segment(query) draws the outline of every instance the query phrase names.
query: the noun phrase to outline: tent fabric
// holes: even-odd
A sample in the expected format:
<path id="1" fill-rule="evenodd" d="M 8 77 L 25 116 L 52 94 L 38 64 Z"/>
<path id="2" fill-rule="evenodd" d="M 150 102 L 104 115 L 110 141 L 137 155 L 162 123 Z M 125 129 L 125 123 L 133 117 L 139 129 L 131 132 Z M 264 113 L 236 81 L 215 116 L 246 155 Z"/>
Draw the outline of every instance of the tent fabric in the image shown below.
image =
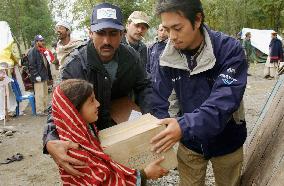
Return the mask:
<path id="1" fill-rule="evenodd" d="M 244 39 L 247 32 L 250 32 L 251 34 L 251 42 L 252 46 L 256 48 L 263 53 L 267 55 L 269 55 L 269 46 L 271 39 L 271 33 L 275 31 L 273 30 L 263 30 L 247 28 L 243 28 L 241 38 Z M 279 38 L 282 42 L 282 39 L 278 34 L 277 38 Z"/>
<path id="2" fill-rule="evenodd" d="M 7 22 L 3 21 L 0 21 L 0 36 L 1 34 L 0 41 L 0 63 L 3 62 L 9 63 L 7 64 L 10 66 L 14 66 L 14 65 L 16 62 L 14 55 L 12 53 L 12 45 L 14 42 L 10 28 Z"/>
<path id="3" fill-rule="evenodd" d="M 5 117 L 5 112 L 4 108 L 5 102 L 6 99 L 7 108 L 8 112 L 14 112 L 16 108 L 17 104 L 15 96 L 13 92 L 9 83 L 10 79 L 12 79 L 8 76 L 10 73 L 11 69 L 15 69 L 19 70 L 18 68 L 14 68 L 15 63 L 16 65 L 16 59 L 13 54 L 12 51 L 12 46 L 14 42 L 10 28 L 7 22 L 3 21 L 0 21 L 0 71 L 0 75 L 1 79 L 3 79 L 0 83 L 0 120 L 3 120 Z M 19 78 L 17 73 L 17 79 L 21 79 L 22 80 L 20 76 Z M 4 94 L 6 91 L 6 95 Z M 7 97 L 5 100 L 5 96 Z"/>

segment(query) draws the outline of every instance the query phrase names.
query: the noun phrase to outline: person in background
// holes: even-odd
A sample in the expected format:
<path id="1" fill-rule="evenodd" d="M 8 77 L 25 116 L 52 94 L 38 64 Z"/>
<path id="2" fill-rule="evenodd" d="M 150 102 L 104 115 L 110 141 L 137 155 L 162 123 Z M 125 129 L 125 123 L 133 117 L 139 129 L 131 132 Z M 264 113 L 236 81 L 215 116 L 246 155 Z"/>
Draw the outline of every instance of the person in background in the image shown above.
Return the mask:
<path id="1" fill-rule="evenodd" d="M 57 57 L 56 51 L 57 43 L 55 42 L 52 43 L 51 53 L 54 57 L 54 59 L 50 64 L 50 68 L 53 81 L 53 87 L 55 84 L 55 82 L 59 74 L 58 66 L 59 64 Z"/>
<path id="2" fill-rule="evenodd" d="M 153 75 L 154 69 L 155 67 L 156 69 L 159 62 L 159 58 L 166 45 L 168 37 L 168 33 L 167 32 L 163 27 L 161 23 L 158 27 L 157 31 L 157 35 L 155 39 L 155 41 L 148 49 L 148 59 L 146 67 L 146 70 L 149 75 Z"/>
<path id="3" fill-rule="evenodd" d="M 200 0 L 158 0 L 156 10 L 158 15 L 160 16 L 163 27 L 168 31 L 169 41 L 160 57 L 160 66 L 159 70 L 155 71 L 155 79 L 152 84 L 153 86 L 153 96 L 152 100 L 153 115 L 161 119 L 160 125 L 166 125 L 167 128 L 151 139 L 152 150 L 157 153 L 165 152 L 180 141 L 177 154 L 178 162 L 178 168 L 181 186 L 201 186 L 205 185 L 205 178 L 207 166 L 209 161 L 212 163 L 216 185 L 221 186 L 236 186 L 240 184 L 241 173 L 243 161 L 243 145 L 247 136 L 246 124 L 242 99 L 245 91 L 247 80 L 247 67 L 246 58 L 241 43 L 235 39 L 222 33 L 211 30 L 208 26 L 204 24 L 204 11 Z M 175 90 L 179 104 L 179 117 L 173 118 L 169 118 L 168 108 L 169 104 L 168 99 L 173 90 Z"/>
<path id="4" fill-rule="evenodd" d="M 272 79 L 276 77 L 278 72 L 279 63 L 283 61 L 283 51 L 282 42 L 277 37 L 277 32 L 273 31 L 271 34 L 271 41 L 269 45 L 269 55 L 265 64 L 264 71 L 264 78 L 268 79 Z"/>
<path id="5" fill-rule="evenodd" d="M 237 33 L 236 34 L 236 38 L 241 44 L 242 42 L 242 37 L 241 39 L 242 33 L 242 31 L 241 31 Z"/>
<path id="6" fill-rule="evenodd" d="M 253 46 L 251 44 L 251 33 L 249 32 L 248 31 L 245 35 L 245 39 L 243 41 L 242 45 L 245 51 L 247 61 L 248 67 L 249 69 L 250 63 L 251 63 L 255 62 L 253 60 L 253 55 L 252 57 L 253 51 Z M 249 72 L 248 75 L 250 75 Z"/>
<path id="7" fill-rule="evenodd" d="M 146 68 L 147 60 L 147 47 L 142 41 L 150 26 L 149 23 L 149 18 L 147 14 L 141 11 L 134 11 L 129 17 L 126 26 L 126 30 L 125 37 L 123 37 L 122 42 L 123 43 L 129 45 L 137 51 L 140 55 L 141 60 L 143 68 Z"/>
<path id="8" fill-rule="evenodd" d="M 30 77 L 31 81 L 34 83 L 34 88 L 36 107 L 36 111 L 37 115 L 47 115 L 46 108 L 47 110 L 48 98 L 48 80 L 52 80 L 51 72 L 49 63 L 44 52 L 46 51 L 44 47 L 44 40 L 43 36 L 39 35 L 36 35 L 34 40 L 35 42 L 35 46 L 29 51 L 28 56 L 29 69 Z"/>
<path id="9" fill-rule="evenodd" d="M 55 29 L 59 40 L 57 44 L 56 50 L 57 58 L 59 62 L 59 67 L 60 69 L 63 65 L 67 56 L 78 46 L 82 43 L 82 41 L 71 37 L 71 25 L 67 22 L 63 21 L 59 21 L 56 25 Z"/>

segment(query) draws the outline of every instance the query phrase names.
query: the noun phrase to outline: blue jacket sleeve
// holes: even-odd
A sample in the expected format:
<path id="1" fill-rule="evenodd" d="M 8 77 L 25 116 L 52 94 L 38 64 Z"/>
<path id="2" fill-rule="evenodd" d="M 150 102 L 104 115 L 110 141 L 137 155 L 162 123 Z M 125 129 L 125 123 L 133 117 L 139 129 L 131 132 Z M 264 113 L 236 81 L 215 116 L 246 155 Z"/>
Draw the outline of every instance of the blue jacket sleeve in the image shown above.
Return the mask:
<path id="1" fill-rule="evenodd" d="M 217 70 L 218 72 L 210 94 L 208 98 L 200 107 L 196 109 L 191 113 L 186 113 L 181 117 L 177 119 L 182 130 L 184 140 L 195 138 L 205 142 L 209 139 L 221 133 L 232 116 L 232 115 L 239 107 L 246 87 L 247 79 L 247 64 L 245 60 L 245 56 L 241 45 L 234 47 L 230 50 L 224 51 L 223 57 L 219 57 L 219 60 L 222 60 Z"/>
<path id="2" fill-rule="evenodd" d="M 169 104 L 168 98 L 172 92 L 173 88 L 173 84 L 172 83 L 170 69 L 167 67 L 160 67 L 160 66 L 159 65 L 158 70 L 155 71 L 155 77 L 153 77 L 153 84 L 152 103 L 152 109 L 153 115 L 160 119 L 170 117 L 168 112 Z"/>

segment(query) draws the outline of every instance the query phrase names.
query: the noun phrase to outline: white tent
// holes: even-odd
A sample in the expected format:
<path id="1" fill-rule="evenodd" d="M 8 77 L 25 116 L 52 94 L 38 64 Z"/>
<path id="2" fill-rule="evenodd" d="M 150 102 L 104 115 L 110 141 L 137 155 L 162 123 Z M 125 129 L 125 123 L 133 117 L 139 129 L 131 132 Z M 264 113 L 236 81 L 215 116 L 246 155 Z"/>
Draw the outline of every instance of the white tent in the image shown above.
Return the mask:
<path id="1" fill-rule="evenodd" d="M 0 63 L 4 63 L 9 64 L 8 68 L 13 68 L 14 62 L 10 57 L 11 57 L 12 50 L 11 52 L 12 47 L 12 43 L 14 42 L 10 28 L 7 22 L 3 21 L 0 21 L 0 36 L 1 34 L 0 41 Z M 5 103 L 7 100 L 7 108 L 8 112 L 12 112 L 15 111 L 16 107 L 17 106 L 15 97 L 11 89 L 8 85 L 9 81 L 10 83 L 10 78 L 6 75 L 6 71 L 2 69 L 3 67 L 1 69 L 0 67 L 2 79 L 4 76 L 4 80 L 0 81 L 0 120 L 4 119 L 6 118 L 5 117 Z M 7 96 L 7 99 L 4 97 Z M 5 120 L 4 120 L 4 124 L 5 124 Z"/>
<path id="2" fill-rule="evenodd" d="M 0 21 L 0 36 L 1 34 L 0 41 L 0 51 L 1 51 L 5 48 L 12 42 L 13 42 L 13 39 L 12 34 L 10 30 L 10 28 L 7 22 L 5 21 Z"/>
<path id="3" fill-rule="evenodd" d="M 273 30 L 262 30 L 247 28 L 243 28 L 242 30 L 242 34 L 241 38 L 244 39 L 247 32 L 250 32 L 251 34 L 251 42 L 252 46 L 256 48 L 267 55 L 269 55 L 269 46 L 271 39 L 271 32 L 272 34 Z M 281 40 L 283 39 L 278 35 L 277 37 Z"/>

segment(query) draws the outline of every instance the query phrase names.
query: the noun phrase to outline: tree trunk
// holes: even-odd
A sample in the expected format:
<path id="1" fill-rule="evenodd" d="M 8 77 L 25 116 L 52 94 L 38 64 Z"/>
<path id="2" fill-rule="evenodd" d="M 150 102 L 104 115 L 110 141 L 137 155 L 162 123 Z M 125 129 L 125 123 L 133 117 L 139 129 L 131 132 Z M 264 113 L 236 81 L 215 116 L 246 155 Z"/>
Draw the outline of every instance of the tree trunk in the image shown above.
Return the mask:
<path id="1" fill-rule="evenodd" d="M 13 36 L 15 40 L 19 53 L 20 58 L 22 54 L 22 51 L 20 46 L 19 41 L 16 36 Z"/>

